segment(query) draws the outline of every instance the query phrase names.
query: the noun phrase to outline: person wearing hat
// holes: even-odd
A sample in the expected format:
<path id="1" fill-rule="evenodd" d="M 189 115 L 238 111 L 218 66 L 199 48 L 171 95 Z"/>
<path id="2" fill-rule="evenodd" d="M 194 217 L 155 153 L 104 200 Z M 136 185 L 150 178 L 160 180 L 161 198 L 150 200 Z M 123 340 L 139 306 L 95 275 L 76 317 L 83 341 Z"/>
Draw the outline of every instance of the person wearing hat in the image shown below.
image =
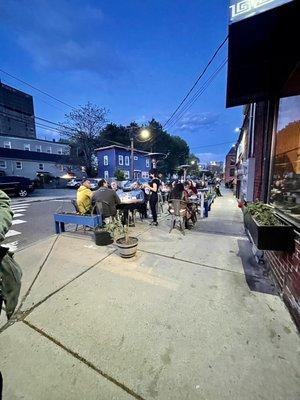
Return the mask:
<path id="1" fill-rule="evenodd" d="M 81 214 L 90 214 L 92 209 L 92 200 L 91 202 L 92 197 L 92 193 L 91 188 L 90 190 L 91 185 L 89 180 L 85 178 L 82 182 L 80 187 L 78 188 L 77 193 L 77 206 L 80 213 Z"/>

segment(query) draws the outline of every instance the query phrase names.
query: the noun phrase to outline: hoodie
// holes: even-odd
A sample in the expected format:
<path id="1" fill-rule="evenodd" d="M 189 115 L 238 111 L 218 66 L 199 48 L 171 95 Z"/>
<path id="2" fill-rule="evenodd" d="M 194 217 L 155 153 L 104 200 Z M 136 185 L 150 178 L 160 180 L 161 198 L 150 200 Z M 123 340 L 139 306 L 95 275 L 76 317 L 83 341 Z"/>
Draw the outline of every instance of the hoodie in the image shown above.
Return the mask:
<path id="1" fill-rule="evenodd" d="M 91 212 L 92 206 L 91 202 L 92 192 L 90 189 L 82 185 L 81 185 L 78 190 L 77 193 L 77 205 L 80 213 L 83 214 L 87 214 Z"/>

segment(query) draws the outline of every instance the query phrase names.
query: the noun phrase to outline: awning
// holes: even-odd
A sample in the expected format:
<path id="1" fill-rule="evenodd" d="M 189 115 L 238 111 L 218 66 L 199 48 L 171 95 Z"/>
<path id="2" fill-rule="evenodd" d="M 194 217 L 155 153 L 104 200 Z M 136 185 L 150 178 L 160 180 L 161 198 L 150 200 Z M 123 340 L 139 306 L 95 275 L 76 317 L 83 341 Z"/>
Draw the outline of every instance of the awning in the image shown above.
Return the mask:
<path id="1" fill-rule="evenodd" d="M 269 99 L 275 97 L 286 97 L 300 94 L 300 52 L 299 37 L 300 1 L 294 0 L 283 5 L 231 24 L 229 30 L 228 70 L 227 89 L 227 107 L 236 106 Z"/>

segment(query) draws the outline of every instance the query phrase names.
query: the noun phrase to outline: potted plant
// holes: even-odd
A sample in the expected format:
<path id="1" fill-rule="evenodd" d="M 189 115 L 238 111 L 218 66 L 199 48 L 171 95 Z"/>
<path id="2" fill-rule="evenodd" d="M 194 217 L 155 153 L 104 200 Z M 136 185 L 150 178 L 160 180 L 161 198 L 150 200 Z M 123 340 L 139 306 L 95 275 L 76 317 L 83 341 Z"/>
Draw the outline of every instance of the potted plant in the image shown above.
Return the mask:
<path id="1" fill-rule="evenodd" d="M 244 223 L 245 227 L 249 232 L 254 243 L 259 250 L 289 251 L 293 251 L 294 247 L 294 240 L 293 227 L 285 222 L 277 215 L 276 215 L 271 207 L 261 202 L 255 202 L 257 203 L 248 204 L 242 208 L 244 216 Z"/>
<path id="2" fill-rule="evenodd" d="M 114 231 L 114 225 L 113 223 L 109 223 L 101 226 L 97 226 L 94 231 L 95 244 L 99 246 L 104 246 L 109 245 L 113 243 L 113 239 L 112 234 Z"/>
<path id="3" fill-rule="evenodd" d="M 116 244 L 119 250 L 119 253 L 122 258 L 129 258 L 134 257 L 137 251 L 138 242 L 138 238 L 131 236 L 129 236 L 129 218 L 126 225 L 124 225 L 120 222 L 121 221 L 116 219 L 115 224 L 115 230 L 118 236 L 121 236 L 116 239 Z"/>

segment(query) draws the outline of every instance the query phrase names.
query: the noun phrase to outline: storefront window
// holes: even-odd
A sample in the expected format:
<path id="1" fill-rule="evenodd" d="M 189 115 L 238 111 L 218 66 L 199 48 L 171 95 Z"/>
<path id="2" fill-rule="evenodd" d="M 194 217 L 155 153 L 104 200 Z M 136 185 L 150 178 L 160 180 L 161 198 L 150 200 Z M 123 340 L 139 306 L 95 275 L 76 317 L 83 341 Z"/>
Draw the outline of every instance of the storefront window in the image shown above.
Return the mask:
<path id="1" fill-rule="evenodd" d="M 284 98 L 280 100 L 278 117 L 277 130 L 275 138 L 275 147 L 273 165 L 273 176 L 270 194 L 270 202 L 285 213 L 300 222 L 300 96 L 293 96 L 295 97 Z"/>

